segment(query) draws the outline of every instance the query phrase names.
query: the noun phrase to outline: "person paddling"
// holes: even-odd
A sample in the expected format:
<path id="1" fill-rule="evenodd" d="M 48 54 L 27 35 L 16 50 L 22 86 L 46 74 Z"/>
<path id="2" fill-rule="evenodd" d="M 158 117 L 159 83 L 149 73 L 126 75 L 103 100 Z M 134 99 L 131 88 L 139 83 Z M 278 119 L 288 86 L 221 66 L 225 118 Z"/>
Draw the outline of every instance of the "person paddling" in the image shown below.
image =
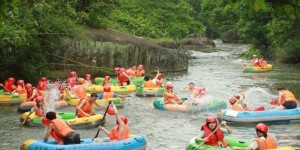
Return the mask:
<path id="1" fill-rule="evenodd" d="M 278 97 L 278 107 L 275 109 L 279 110 L 288 109 L 292 109 L 297 108 L 297 104 L 299 103 L 293 93 L 283 87 L 278 87 L 277 90 L 279 99 Z"/>
<path id="2" fill-rule="evenodd" d="M 277 147 L 277 143 L 276 139 L 273 135 L 269 134 L 268 133 L 268 126 L 262 123 L 260 123 L 256 125 L 255 130 L 256 128 L 256 133 L 258 137 L 255 139 L 253 141 L 249 146 L 245 148 L 239 147 L 232 147 L 232 149 L 237 150 L 259 150 L 272 149 L 276 149 Z"/>
<path id="3" fill-rule="evenodd" d="M 166 104 L 179 104 L 181 103 L 180 100 L 174 92 L 173 89 L 174 87 L 172 83 L 170 82 L 168 82 L 166 86 L 166 89 L 163 95 L 164 96 L 164 100 Z"/>
<path id="4" fill-rule="evenodd" d="M 109 137 L 99 138 L 95 138 L 94 141 L 96 143 L 100 142 L 115 141 L 124 140 L 129 138 L 129 134 L 130 132 L 128 124 L 128 120 L 125 116 L 119 115 L 119 113 L 115 105 L 112 103 L 113 113 L 111 113 L 112 116 L 114 112 L 114 114 L 117 122 L 115 126 L 110 132 L 105 128 L 103 126 L 99 125 L 99 130 L 103 130 L 108 136 Z"/>
<path id="5" fill-rule="evenodd" d="M 233 132 L 231 128 L 230 127 L 226 125 L 226 121 L 222 121 L 220 125 L 218 127 L 217 124 L 217 118 L 215 117 L 207 117 L 206 120 L 206 124 L 205 124 L 201 127 L 201 131 L 198 137 L 196 138 L 195 139 L 196 142 L 203 142 L 208 145 L 218 146 L 222 147 L 226 147 L 229 145 L 228 143 L 224 141 L 224 134 L 230 134 Z M 223 126 L 227 129 L 225 130 L 220 128 L 221 125 L 225 125 Z"/>

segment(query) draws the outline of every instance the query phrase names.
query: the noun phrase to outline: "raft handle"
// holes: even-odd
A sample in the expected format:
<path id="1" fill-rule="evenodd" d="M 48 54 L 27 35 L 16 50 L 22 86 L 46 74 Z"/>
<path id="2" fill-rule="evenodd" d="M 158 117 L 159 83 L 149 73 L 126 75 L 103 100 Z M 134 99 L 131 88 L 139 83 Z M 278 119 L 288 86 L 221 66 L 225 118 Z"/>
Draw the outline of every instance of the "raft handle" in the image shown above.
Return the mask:
<path id="1" fill-rule="evenodd" d="M 239 141 L 239 143 L 245 143 L 245 141 Z"/>

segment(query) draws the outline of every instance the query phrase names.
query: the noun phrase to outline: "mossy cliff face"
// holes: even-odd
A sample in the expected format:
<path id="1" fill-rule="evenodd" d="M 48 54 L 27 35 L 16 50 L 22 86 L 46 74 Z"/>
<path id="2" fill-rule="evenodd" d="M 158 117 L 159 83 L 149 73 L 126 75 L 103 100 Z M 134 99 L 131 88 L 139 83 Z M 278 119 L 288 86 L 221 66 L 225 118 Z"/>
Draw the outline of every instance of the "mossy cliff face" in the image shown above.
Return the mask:
<path id="1" fill-rule="evenodd" d="M 80 76 L 84 75 L 86 73 L 90 73 L 98 76 L 107 74 L 108 75 L 114 74 L 113 69 L 115 66 L 120 65 L 125 68 L 135 65 L 143 64 L 147 72 L 153 71 L 156 66 L 162 71 L 187 71 L 188 63 L 188 56 L 182 51 L 164 48 L 153 42 L 115 31 L 107 30 L 98 30 L 90 29 L 86 32 L 93 38 L 92 42 L 79 41 L 70 39 L 63 39 L 62 42 L 59 54 L 49 59 L 49 63 L 56 63 L 48 66 L 53 70 L 51 76 L 67 76 L 69 71 L 73 70 L 77 71 Z M 64 58 L 57 57 L 59 56 Z M 59 73 L 64 72 L 66 73 Z"/>

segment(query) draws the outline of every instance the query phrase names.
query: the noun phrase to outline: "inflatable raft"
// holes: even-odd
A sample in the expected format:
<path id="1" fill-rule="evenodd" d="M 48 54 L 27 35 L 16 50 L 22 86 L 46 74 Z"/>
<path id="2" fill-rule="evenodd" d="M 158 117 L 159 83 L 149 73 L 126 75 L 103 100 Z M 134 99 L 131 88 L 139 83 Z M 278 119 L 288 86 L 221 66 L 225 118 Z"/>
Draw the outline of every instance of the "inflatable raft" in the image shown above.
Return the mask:
<path id="1" fill-rule="evenodd" d="M 125 94 L 133 92 L 136 90 L 136 86 L 132 84 L 129 85 L 121 86 L 114 85 L 110 86 L 111 90 L 112 91 L 119 94 Z M 101 85 L 94 85 L 95 89 L 96 92 L 98 93 L 103 92 L 103 86 Z"/>
<path id="2" fill-rule="evenodd" d="M 139 87 L 136 88 L 136 96 L 147 97 L 159 97 L 163 96 L 164 90 L 165 92 L 165 87 L 149 88 L 139 86 Z"/>
<path id="3" fill-rule="evenodd" d="M 100 124 L 98 123 L 102 120 L 103 116 L 102 114 L 97 114 L 92 116 L 86 117 L 76 118 L 75 113 L 67 112 L 57 112 L 56 114 L 62 118 L 69 126 L 73 127 L 84 126 L 82 127 L 91 126 L 96 126 Z M 29 118 L 26 124 L 30 126 L 42 126 L 42 118 L 41 118 L 37 116 L 33 113 L 32 113 Z M 25 112 L 27 113 L 23 113 L 20 118 L 20 121 L 23 122 L 23 121 L 29 113 L 30 112 Z"/>
<path id="4" fill-rule="evenodd" d="M 26 100 L 27 96 L 26 98 L 26 94 L 20 94 L 16 93 L 12 94 L 9 92 L 3 92 L 3 89 L 0 89 L 0 105 L 17 105 L 21 103 L 22 101 Z"/>
<path id="5" fill-rule="evenodd" d="M 195 137 L 191 139 L 189 144 L 187 146 L 186 150 L 227 150 L 225 149 L 231 150 L 231 147 L 248 147 L 251 143 L 250 141 L 246 141 L 233 138 L 225 136 L 224 139 L 225 141 L 229 143 L 229 146 L 225 148 L 213 146 L 204 144 L 201 145 L 200 146 L 201 142 L 195 142 Z M 271 149 L 274 150 L 296 150 L 292 147 L 288 146 L 281 146 L 276 149 Z"/>
<path id="6" fill-rule="evenodd" d="M 54 140 L 46 142 L 42 140 L 27 140 L 23 142 L 20 148 L 22 150 L 73 150 L 123 150 L 142 149 L 146 149 L 146 141 L 142 136 L 136 135 L 132 135 L 129 139 L 111 142 L 107 142 L 93 143 L 93 139 L 81 139 L 81 143 L 79 144 L 58 145 L 57 142 L 53 141 Z"/>
<path id="7" fill-rule="evenodd" d="M 230 122 L 247 123 L 252 123 L 269 122 L 273 122 L 278 123 L 283 122 L 281 123 L 290 122 L 296 122 L 300 121 L 300 108 L 294 108 L 296 109 L 276 110 L 256 111 L 249 111 L 243 112 L 232 110 L 220 110 L 217 114 L 218 119 L 223 120 Z"/>
<path id="8" fill-rule="evenodd" d="M 144 83 L 144 77 L 131 77 L 130 80 L 131 83 L 130 84 L 136 85 L 140 85 Z M 105 78 L 100 77 L 96 77 L 94 80 L 96 85 L 101 85 L 104 79 Z M 116 78 L 112 78 L 111 77 L 110 82 L 112 85 L 117 85 L 119 83 L 117 79 Z"/>
<path id="9" fill-rule="evenodd" d="M 106 107 L 109 101 L 111 101 L 117 106 L 115 107 L 122 108 L 124 106 L 124 102 L 123 99 L 122 99 L 118 97 L 116 98 L 104 99 L 96 100 L 96 102 L 98 105 Z M 72 106 L 77 106 L 79 101 L 79 99 L 71 99 L 67 102 Z M 94 108 L 97 107 L 94 103 L 93 106 Z"/>
<path id="10" fill-rule="evenodd" d="M 247 66 L 243 68 L 243 72 L 254 72 L 252 73 L 263 72 L 272 71 L 273 70 L 273 66 L 270 64 L 269 64 L 265 67 L 261 67 Z"/>
<path id="11" fill-rule="evenodd" d="M 35 104 L 37 102 L 33 101 L 25 101 L 21 102 L 21 103 L 18 108 L 18 112 L 26 112 L 31 110 Z M 68 103 L 66 101 L 62 100 L 60 101 L 56 101 L 55 104 L 55 109 L 58 109 L 63 108 L 68 106 Z"/>
<path id="12" fill-rule="evenodd" d="M 212 112 L 216 112 L 219 110 L 227 108 L 227 106 L 226 102 L 222 101 L 213 101 L 202 105 L 201 107 L 199 103 L 195 104 L 194 103 L 184 102 L 186 103 L 182 105 L 174 104 L 165 104 L 164 102 L 164 98 L 158 98 L 153 101 L 153 105 L 156 109 L 163 110 L 175 110 L 180 111 L 197 112 L 207 111 Z"/>

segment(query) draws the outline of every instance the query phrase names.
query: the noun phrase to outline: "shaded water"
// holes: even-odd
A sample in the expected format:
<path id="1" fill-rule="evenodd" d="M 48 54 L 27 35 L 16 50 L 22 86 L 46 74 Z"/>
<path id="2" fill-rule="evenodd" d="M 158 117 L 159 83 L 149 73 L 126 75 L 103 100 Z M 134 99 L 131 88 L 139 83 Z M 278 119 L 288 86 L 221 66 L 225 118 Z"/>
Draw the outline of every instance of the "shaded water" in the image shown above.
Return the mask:
<path id="1" fill-rule="evenodd" d="M 259 104 L 267 105 L 271 99 L 276 98 L 276 94 L 275 90 L 277 86 L 285 86 L 295 93 L 298 98 L 300 97 L 300 88 L 299 81 L 300 65 L 289 65 L 270 62 L 275 67 L 274 71 L 266 73 L 242 73 L 242 66 L 246 62 L 239 57 L 241 53 L 247 49 L 247 45 L 227 44 L 223 44 L 217 41 L 217 47 L 200 51 L 193 51 L 193 55 L 198 59 L 190 59 L 188 72 L 183 74 L 174 76 L 172 81 L 175 87 L 176 94 L 181 97 L 190 97 L 189 93 L 183 89 L 190 82 L 194 82 L 196 86 L 207 88 L 207 95 L 210 99 L 227 101 L 233 94 L 239 91 L 245 91 L 246 95 L 245 102 L 249 104 L 252 109 Z M 204 122 L 205 117 L 209 115 L 216 115 L 216 113 L 188 113 L 169 111 L 160 111 L 153 108 L 152 103 L 153 98 L 141 98 L 133 96 L 125 99 L 126 103 L 125 107 L 119 110 L 121 114 L 127 115 L 129 121 L 129 125 L 132 133 L 144 136 L 147 141 L 147 150 L 157 150 L 184 149 L 191 138 L 197 135 L 201 126 Z M 20 127 L 19 115 L 16 111 L 16 107 L 0 107 L 1 120 L 0 135 L 0 149 L 18 149 L 23 140 L 30 139 L 43 139 L 45 128 L 38 128 Z M 289 145 L 300 149 L 300 135 L 299 131 L 300 123 L 290 123 L 288 124 L 278 124 L 269 126 L 269 132 L 276 136 L 280 145 Z M 249 140 L 256 137 L 254 128 L 255 124 L 229 124 L 235 132 L 230 136 Z M 82 138 L 93 138 L 97 131 L 97 128 L 77 129 Z M 109 130 L 112 128 L 115 121 L 113 117 L 107 116 L 108 122 L 106 126 Z M 74 108 L 68 107 L 64 111 L 74 111 Z M 104 137 L 103 131 L 101 131 L 99 136 Z M 103 114 L 103 110 L 97 110 Z"/>

